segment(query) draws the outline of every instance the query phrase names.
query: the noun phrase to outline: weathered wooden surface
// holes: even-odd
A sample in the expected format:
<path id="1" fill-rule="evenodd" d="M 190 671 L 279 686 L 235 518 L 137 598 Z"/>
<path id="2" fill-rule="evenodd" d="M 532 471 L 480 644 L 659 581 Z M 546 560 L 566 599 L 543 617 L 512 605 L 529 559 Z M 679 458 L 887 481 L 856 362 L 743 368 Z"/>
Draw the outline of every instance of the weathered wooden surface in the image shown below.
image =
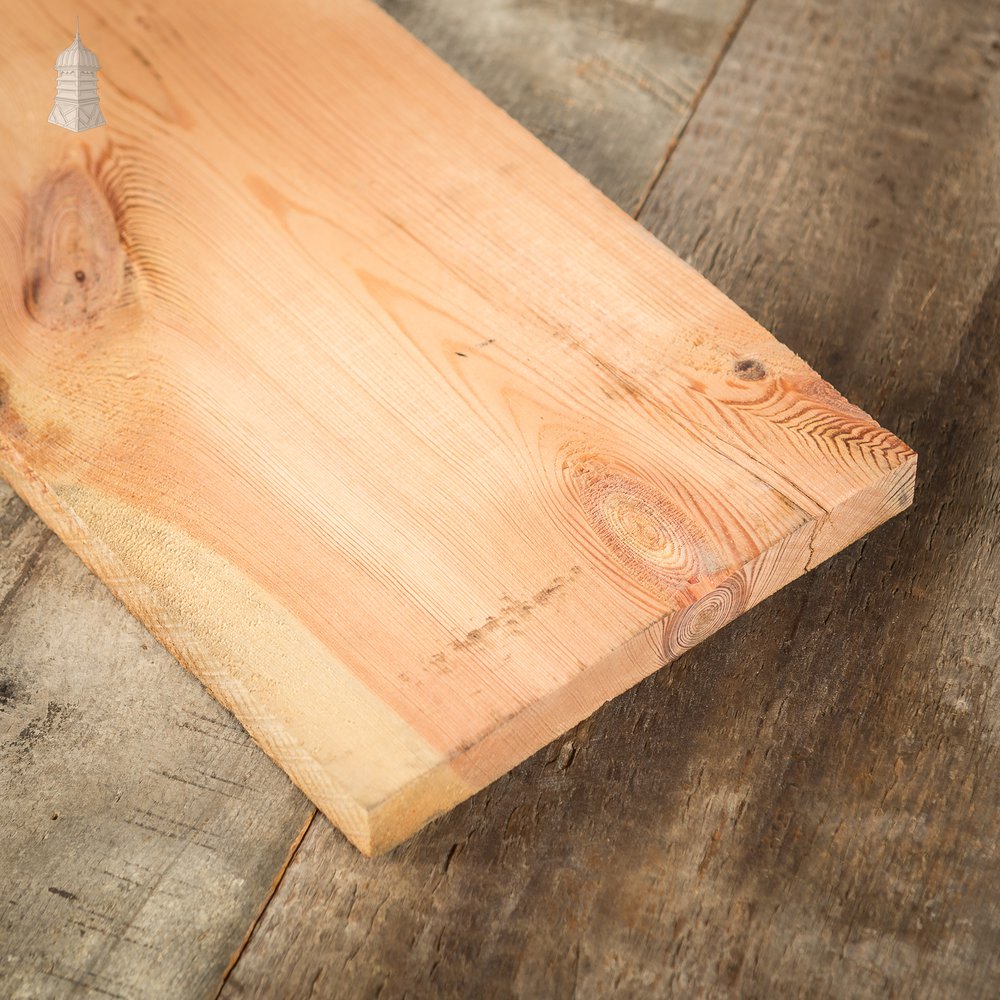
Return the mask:
<path id="1" fill-rule="evenodd" d="M 5 769 L 0 776 L 0 866 L 4 900 L 0 929 L 0 992 L 16 996 L 90 996 L 100 989 L 127 997 L 211 995 L 312 810 L 222 708 L 155 643 L 117 602 L 0 482 L 0 715 Z M 647 37 L 648 12 L 622 4 L 594 4 L 582 29 L 576 4 L 518 5 L 516 10 L 534 21 L 533 39 L 549 54 L 573 35 L 581 64 L 601 67 L 624 63 L 627 73 L 574 75 L 558 99 L 554 83 L 521 89 L 516 85 L 531 53 L 505 46 L 505 33 L 495 34 L 496 46 L 481 45 L 488 32 L 473 22 L 456 31 L 435 30 L 429 2 L 391 4 L 393 14 L 450 60 L 465 52 L 464 71 L 531 127 L 628 209 L 655 175 L 658 160 L 685 121 L 630 78 L 639 66 L 676 79 L 676 47 L 665 53 L 663 31 Z M 723 47 L 733 8 L 677 1 L 661 20 L 692 26 L 705 44 L 701 62 L 708 70 Z M 221 814 L 205 821 L 205 831 L 224 848 L 214 853 L 186 846 L 168 831 L 160 834 L 131 822 L 142 811 L 200 819 L 213 798 L 226 804 Z M 204 770 L 207 756 L 217 780 L 205 783 L 228 791 L 233 782 L 244 804 L 155 774 L 159 770 L 184 776 Z M 44 721 L 50 704 L 69 706 L 32 746 L 18 740 L 26 719 Z M 133 912 L 156 930 L 156 947 L 141 947 L 127 928 Z M 573 137 L 563 134 L 568 94 L 577 104 Z M 159 732 L 156 746 L 144 749 L 136 719 Z M 67 801 L 74 821 L 69 833 L 50 818 L 37 829 L 35 817 L 67 816 Z M 229 890 L 229 902 L 213 907 L 211 928 L 206 928 L 203 900 L 217 900 Z M 88 930 L 75 905 L 106 914 Z M 137 887 L 107 874 L 118 869 L 140 873 Z M 114 783 L 69 776 L 70 762 L 76 775 L 112 773 Z M 636 103 L 656 103 L 655 129 Z M 432 13 L 454 18 L 462 10 L 436 3 Z M 43 622 L 35 612 L 37 588 L 45 590 Z M 719 34 L 711 36 L 690 18 L 714 22 Z M 549 79 L 546 57 L 531 74 Z M 654 133 L 643 159 L 633 152 Z M 50 886 L 74 894 L 77 901 L 49 892 Z M 110 863 L 93 867 L 102 849 Z M 696 93 L 701 84 L 690 77 L 687 90 Z M 71 681 L 80 698 L 66 697 Z"/>
<path id="2" fill-rule="evenodd" d="M 19 136 L 0 172 L 0 473 L 172 653 L 192 670 L 309 797 L 366 854 L 383 852 L 488 784 L 617 695 L 910 504 L 917 462 L 913 450 L 877 423 L 368 0 L 282 10 L 267 2 L 174 0 L 165 17 L 135 20 L 125 0 L 105 0 L 104 14 L 126 26 L 142 62 L 112 33 L 102 37 L 109 127 L 71 137 L 0 103 L 0 136 Z M 22 6 L 0 38 L 0 90 L 40 102 L 49 89 L 22 69 L 25 48 L 57 47 L 53 22 Z M 256 67 L 270 53 L 288 65 L 273 79 Z M 155 113 L 142 95 L 155 82 L 167 111 Z"/>
<path id="3" fill-rule="evenodd" d="M 70 995 L 128 997 L 200 996 L 214 993 L 290 851 L 295 836 L 314 811 L 238 725 L 106 591 L 105 587 L 2 486 L 0 492 L 5 587 L 0 602 L 0 775 L 0 996 L 23 998 Z"/>
<path id="4" fill-rule="evenodd" d="M 324 821 L 312 826 L 222 996 L 369 996 L 602 996 L 994 997 L 1000 971 L 1000 793 L 998 789 L 1000 585 L 1000 293 L 1000 124 L 1000 13 L 991 1 L 897 5 L 758 0 L 648 205 L 643 221 L 886 423 L 896 427 L 923 455 L 918 506 L 644 683 L 385 859 L 363 862 Z"/>

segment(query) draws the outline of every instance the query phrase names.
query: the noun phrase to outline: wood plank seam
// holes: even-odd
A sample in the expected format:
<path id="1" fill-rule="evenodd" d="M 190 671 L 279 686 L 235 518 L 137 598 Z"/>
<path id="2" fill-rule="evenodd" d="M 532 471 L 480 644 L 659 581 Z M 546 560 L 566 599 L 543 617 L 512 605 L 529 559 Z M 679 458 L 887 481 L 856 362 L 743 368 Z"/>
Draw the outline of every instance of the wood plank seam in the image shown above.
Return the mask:
<path id="1" fill-rule="evenodd" d="M 215 993 L 216 999 L 221 995 L 232 972 L 249 944 L 267 909 L 278 890 L 304 839 L 313 825 L 318 814 L 318 810 L 314 808 L 290 845 L 286 856 L 277 871 L 268 890 L 264 896 L 254 919 L 248 928 L 241 942 L 232 955 L 229 962 L 222 975 L 218 988 Z"/>
<path id="2" fill-rule="evenodd" d="M 681 141 L 703 98 L 719 70 L 740 30 L 747 19 L 756 0 L 746 0 L 723 39 L 718 53 L 697 90 L 680 127 L 668 143 L 660 160 L 654 168 L 642 190 L 635 206 L 630 213 L 636 220 L 645 207 L 652 192 L 663 175 L 671 157 Z"/>

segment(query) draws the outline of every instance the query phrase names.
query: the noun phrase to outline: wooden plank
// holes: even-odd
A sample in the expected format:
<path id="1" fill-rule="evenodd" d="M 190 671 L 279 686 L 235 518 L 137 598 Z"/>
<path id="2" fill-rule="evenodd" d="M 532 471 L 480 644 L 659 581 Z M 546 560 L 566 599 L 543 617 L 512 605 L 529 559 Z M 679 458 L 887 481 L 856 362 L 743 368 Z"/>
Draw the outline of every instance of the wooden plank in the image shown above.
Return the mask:
<path id="1" fill-rule="evenodd" d="M 0 516 L 5 541 L 24 552 L 20 570 L 0 593 L 0 796 L 6 805 L 0 816 L 0 868 L 4 890 L 0 907 L 0 992 L 4 997 L 85 996 L 213 996 L 292 847 L 294 823 L 300 832 L 314 812 L 276 767 L 263 758 L 245 732 L 108 594 L 104 587 L 2 486 Z"/>
<path id="2" fill-rule="evenodd" d="M 674 147 L 717 62 L 745 14 L 750 0 L 648 0 L 640 5 L 622 0 L 495 2 L 486 5 L 460 0 L 387 0 L 381 5 L 421 40 L 624 209 L 632 213 L 643 200 L 665 154 Z"/>
<path id="3" fill-rule="evenodd" d="M 580 727 L 383 859 L 362 860 L 322 821 L 312 828 L 229 981 L 222 998 L 306 995 L 481 997 L 991 997 L 1000 972 L 1000 856 L 997 782 L 1000 549 L 1000 372 L 993 360 L 1000 331 L 1000 218 L 997 9 L 989 4 L 878 6 L 856 1 L 758 0 L 663 177 L 644 220 L 805 355 L 921 448 L 921 485 L 915 509 L 790 587 L 599 712 Z"/>
<path id="4" fill-rule="evenodd" d="M 9 904 L 4 913 L 0 991 L 9 996 L 87 993 L 89 983 L 127 995 L 215 996 L 225 966 L 236 952 L 311 811 L 221 707 L 183 671 L 166 669 L 167 653 L 147 639 L 135 642 L 137 626 L 113 596 L 78 569 L 57 571 L 68 551 L 56 552 L 39 520 L 0 481 L 0 591 L 5 609 L 0 615 L 0 711 L 6 740 L 28 709 L 18 702 L 30 692 L 33 719 L 48 715 L 48 703 L 63 704 L 69 673 L 85 677 L 90 697 L 44 733 L 43 748 L 19 753 L 0 781 L 0 794 L 8 805 L 0 830 L 0 866 L 18 880 L 3 880 Z M 647 59 L 672 79 L 684 71 L 676 45 L 665 56 L 662 32 L 653 43 L 639 33 L 648 15 L 636 8 L 633 25 L 623 24 L 627 9 L 613 11 L 613 22 L 583 33 L 571 10 L 547 4 L 539 14 L 522 7 L 544 49 L 533 48 L 535 66 L 524 63 L 524 48 L 504 46 L 507 27 L 482 44 L 489 33 L 479 21 L 455 20 L 438 0 L 391 6 L 392 13 L 447 58 L 458 60 L 488 94 L 537 130 L 572 162 L 592 148 L 608 154 L 587 160 L 587 176 L 603 190 L 621 190 L 628 206 L 645 187 L 672 133 L 684 124 L 663 107 L 638 121 L 634 105 L 644 100 L 622 77 L 588 75 L 593 91 L 581 87 L 571 62 L 552 71 L 552 53 L 562 40 L 572 35 L 582 62 L 633 67 Z M 131 820 L 163 807 L 164 772 L 196 775 L 210 759 L 216 787 L 237 792 L 245 818 L 210 812 L 205 835 L 226 845 L 224 851 L 184 850 L 179 855 L 176 837 L 156 835 Z M 88 842 L 46 829 L 41 850 L 32 849 L 33 817 L 46 814 L 56 800 Z M 155 929 L 157 949 L 137 947 L 129 930 L 116 941 L 114 927 L 125 922 L 127 909 L 141 912 L 144 926 Z M 80 928 L 74 902 L 48 891 L 55 881 L 94 911 L 113 915 L 102 930 Z M 84 784 L 50 766 L 56 760 L 74 760 L 85 771 L 114 771 L 118 780 Z M 551 97 L 558 75 L 569 74 L 565 99 L 575 101 L 574 135 L 561 129 L 567 106 Z M 107 874 L 114 870 L 168 874 L 135 887 Z M 720 3 L 718 37 L 705 36 L 704 66 L 708 67 L 725 40 Z M 120 735 L 137 733 L 135 705 L 140 705 L 144 729 L 158 733 L 155 747 Z M 652 121 L 669 129 L 642 160 L 632 153 L 653 134 Z M 194 804 L 167 794 L 171 810 L 202 811 L 196 790 Z M 39 589 L 44 593 L 44 626 L 36 613 L 23 620 Z M 511 89 L 517 74 L 535 82 L 547 74 L 552 85 Z M 670 4 L 680 25 L 691 15 L 681 0 Z M 214 920 L 206 928 L 204 900 L 212 900 Z M 40 655 L 62 670 L 38 668 Z M 107 863 L 95 868 L 94 855 L 104 851 Z M 114 836 L 102 844 L 99 831 L 110 829 Z M 626 50 L 614 31 L 630 36 Z"/>
<path id="5" fill-rule="evenodd" d="M 386 849 L 504 772 L 605 701 L 910 503 L 916 457 L 376 8 L 359 0 L 290 17 L 267 6 L 178 4 L 164 21 L 134 22 L 135 38 L 159 65 L 182 66 L 173 108 L 131 98 L 131 72 L 149 83 L 148 68 L 111 40 L 107 57 L 115 128 L 72 138 L 26 125 L 11 111 L 5 128 L 30 131 L 7 171 L 3 203 L 0 467 L 44 519 L 245 725 L 259 743 L 365 853 Z M 269 51 L 296 53 L 295 65 L 277 79 L 260 74 L 258 61 Z M 40 45 L 55 28 L 23 15 L 18 29 Z M 24 77 L 23 47 L 10 46 L 5 72 Z M 216 41 L 237 20 L 243 31 L 226 47 Z M 218 80 L 240 86 L 235 107 Z"/>

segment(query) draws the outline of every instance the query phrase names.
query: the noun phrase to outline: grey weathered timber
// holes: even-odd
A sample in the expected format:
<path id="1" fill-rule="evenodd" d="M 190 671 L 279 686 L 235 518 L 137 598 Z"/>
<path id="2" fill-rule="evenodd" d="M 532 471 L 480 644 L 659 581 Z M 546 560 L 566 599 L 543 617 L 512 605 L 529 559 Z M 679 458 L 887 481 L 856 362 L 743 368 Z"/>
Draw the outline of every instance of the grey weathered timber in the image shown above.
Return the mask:
<path id="1" fill-rule="evenodd" d="M 81 996 L 144 997 L 213 995 L 288 856 L 297 833 L 312 816 L 312 808 L 229 715 L 148 634 L 3 485 L 0 490 L 5 588 L 0 603 L 0 910 L 0 995 L 9 998 Z"/>
<path id="2" fill-rule="evenodd" d="M 222 708 L 154 641 L 0 481 L 0 803 L 0 995 L 18 997 L 213 997 L 314 811 Z M 652 4 L 535 2 L 475 4 L 424 0 L 384 6 L 628 209 L 643 199 L 740 19 L 743 3 L 660 0 Z"/>
<path id="3" fill-rule="evenodd" d="M 641 214 L 642 221 L 921 454 L 917 506 L 636 688 L 385 858 L 365 862 L 322 820 L 312 826 L 223 990 L 223 997 L 581 997 L 995 997 L 1000 979 L 1000 702 L 1000 242 L 1000 8 L 988 0 L 873 5 L 862 0 L 757 0 Z"/>

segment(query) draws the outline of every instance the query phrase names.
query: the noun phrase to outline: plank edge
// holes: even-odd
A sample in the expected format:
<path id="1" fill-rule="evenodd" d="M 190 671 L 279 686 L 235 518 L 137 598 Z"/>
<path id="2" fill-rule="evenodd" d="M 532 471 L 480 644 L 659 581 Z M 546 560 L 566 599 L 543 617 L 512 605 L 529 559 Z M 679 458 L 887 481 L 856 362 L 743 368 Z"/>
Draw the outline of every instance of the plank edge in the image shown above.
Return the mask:
<path id="1" fill-rule="evenodd" d="M 463 748 L 441 766 L 455 771 L 477 793 L 587 718 L 601 707 L 662 668 L 760 602 L 841 551 L 910 506 L 914 498 L 917 455 L 911 451 L 881 478 L 852 492 L 826 514 L 808 520 L 735 571 L 713 591 L 676 612 L 660 618 L 603 659 L 584 669 L 567 685 L 522 708 L 469 747 Z M 458 803 L 443 804 L 420 817 L 419 798 L 405 785 L 370 810 L 367 849 L 359 848 L 368 856 L 377 856 L 397 846 Z"/>

